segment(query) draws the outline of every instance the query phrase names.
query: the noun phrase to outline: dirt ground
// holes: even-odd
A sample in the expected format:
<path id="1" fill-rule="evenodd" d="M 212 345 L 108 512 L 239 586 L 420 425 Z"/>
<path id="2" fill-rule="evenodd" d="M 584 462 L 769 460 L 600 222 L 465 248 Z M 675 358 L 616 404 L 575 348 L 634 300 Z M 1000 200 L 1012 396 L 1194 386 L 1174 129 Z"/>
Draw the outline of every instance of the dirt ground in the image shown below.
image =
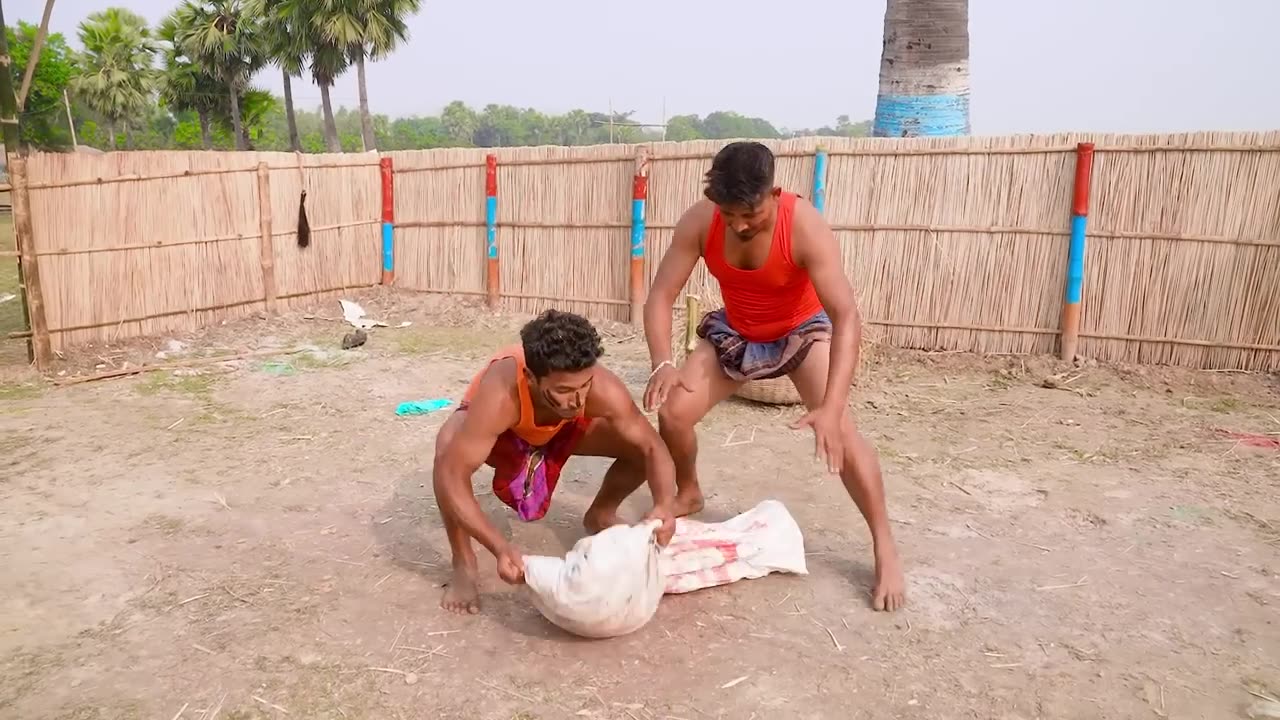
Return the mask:
<path id="1" fill-rule="evenodd" d="M 433 440 L 443 415 L 396 417 L 398 401 L 458 395 L 484 355 L 515 334 L 519 320 L 431 297 L 363 297 L 372 315 L 412 327 L 377 329 L 364 348 L 344 353 L 335 302 L 305 316 L 230 324 L 202 334 L 86 350 L 68 358 L 64 376 L 153 358 L 313 344 L 313 352 L 54 389 L 10 370 L 0 397 L 0 717 L 27 720 L 133 718 L 609 718 L 618 720 L 796 718 L 1232 718 L 1280 689 L 1280 450 L 1253 446 L 1222 431 L 1280 435 L 1280 379 L 1274 376 L 1136 368 L 1069 368 L 1049 359 L 912 353 L 873 346 L 850 405 L 882 454 L 891 514 L 907 566 L 909 606 L 893 616 L 869 610 L 870 546 L 864 524 L 837 481 L 824 478 L 812 457 L 811 436 L 786 428 L 800 411 L 728 402 L 703 424 L 700 468 L 711 520 L 724 519 L 770 497 L 783 501 L 805 530 L 810 575 L 765 578 L 664 600 L 656 619 L 636 634 L 607 642 L 573 639 L 546 623 L 520 593 L 501 585 L 488 558 L 482 615 L 459 618 L 437 608 L 449 556 L 429 485 Z M 529 552 L 561 554 L 580 536 L 579 523 L 605 465 L 575 459 L 545 522 L 522 525 L 475 478 L 482 504 Z M 637 392 L 647 373 L 642 346 L 629 327 L 607 325 L 608 362 Z M 627 508 L 638 518 L 647 496 Z"/>

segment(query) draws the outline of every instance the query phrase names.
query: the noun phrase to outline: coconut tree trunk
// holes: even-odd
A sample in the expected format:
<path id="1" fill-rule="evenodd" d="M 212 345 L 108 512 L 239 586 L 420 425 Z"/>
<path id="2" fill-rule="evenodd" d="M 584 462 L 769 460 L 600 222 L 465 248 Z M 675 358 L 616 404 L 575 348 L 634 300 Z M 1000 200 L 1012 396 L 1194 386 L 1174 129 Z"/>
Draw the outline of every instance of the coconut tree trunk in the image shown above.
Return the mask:
<path id="1" fill-rule="evenodd" d="M 333 113 L 330 95 L 330 89 L 331 83 L 319 83 L 321 94 L 325 144 L 328 152 L 335 153 L 342 152 L 342 149 Z"/>
<path id="2" fill-rule="evenodd" d="M 112 118 L 108 123 L 108 129 L 110 137 L 110 149 L 114 151 L 117 149 L 117 140 L 116 121 Z"/>
<path id="3" fill-rule="evenodd" d="M 198 110 L 198 116 L 201 133 L 202 146 L 204 150 L 212 150 L 212 139 L 211 134 L 210 119 L 208 111 L 204 110 Z"/>
<path id="4" fill-rule="evenodd" d="M 372 151 L 377 149 L 371 114 L 369 108 L 366 76 L 365 55 L 363 48 L 357 55 L 356 59 L 358 83 L 359 107 L 360 111 L 364 146 L 365 151 Z"/>
<path id="5" fill-rule="evenodd" d="M 133 150 L 135 146 L 133 130 L 131 124 L 128 120 L 124 120 L 124 127 L 126 142 L 126 150 Z"/>
<path id="6" fill-rule="evenodd" d="M 298 131 L 295 110 L 292 93 L 291 81 L 291 77 L 288 71 L 282 71 L 283 77 L 283 89 L 287 123 L 290 145 L 291 150 L 296 153 L 301 151 L 300 135 Z"/>
<path id="7" fill-rule="evenodd" d="M 231 117 L 233 128 L 233 136 L 235 139 L 235 146 L 237 150 L 245 150 L 240 103 L 240 99 L 238 89 L 234 84 L 230 84 L 230 93 Z"/>
<path id="8" fill-rule="evenodd" d="M 879 137 L 915 137 L 967 135 L 970 131 L 969 95 L 970 91 L 969 64 L 968 0 L 887 0 L 881 66 L 873 135 Z"/>

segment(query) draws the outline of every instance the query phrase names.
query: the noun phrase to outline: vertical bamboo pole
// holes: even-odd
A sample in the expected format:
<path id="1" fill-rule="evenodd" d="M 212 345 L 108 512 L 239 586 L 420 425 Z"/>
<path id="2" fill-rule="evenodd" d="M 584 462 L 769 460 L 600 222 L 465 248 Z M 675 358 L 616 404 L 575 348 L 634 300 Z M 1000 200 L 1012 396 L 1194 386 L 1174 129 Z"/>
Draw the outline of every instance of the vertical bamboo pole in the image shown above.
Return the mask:
<path id="1" fill-rule="evenodd" d="M 272 207 L 270 187 L 270 171 L 266 162 L 260 162 L 257 167 L 261 240 L 260 245 L 260 260 L 266 310 L 270 315 L 278 312 L 277 290 L 274 268 L 274 246 L 272 234 Z"/>
<path id="2" fill-rule="evenodd" d="M 34 287 L 35 293 L 39 296 L 40 288 L 38 280 L 28 281 L 26 277 L 27 265 L 35 266 L 35 258 L 33 253 L 29 264 L 23 254 L 24 246 L 34 253 L 29 232 L 25 238 L 20 234 L 17 225 L 18 188 L 20 184 L 14 174 L 14 164 L 20 149 L 20 131 L 16 94 L 10 69 L 12 63 L 7 42 L 7 33 L 0 31 L 0 68 L 5 71 L 0 73 L 0 130 L 8 159 L 7 166 L 11 175 L 12 203 L 14 210 L 16 244 L 20 255 L 17 271 L 24 320 L 27 329 L 32 331 L 32 339 L 28 343 L 28 361 L 36 363 L 38 368 L 43 370 L 42 362 L 38 356 L 38 337 L 35 332 L 34 314 L 31 307 L 30 289 Z M 5 29 L 3 9 L 0 5 L 0 30 Z M 43 304 L 38 315 L 43 323 Z M 44 342 L 50 346 L 46 331 Z M 21 183 L 26 191 L 25 183 Z"/>
<path id="3" fill-rule="evenodd" d="M 384 156 L 380 161 L 382 196 L 382 264 L 381 285 L 393 285 L 395 276 L 394 265 L 394 171 L 392 159 Z"/>
<path id="4" fill-rule="evenodd" d="M 485 218 L 486 228 L 487 273 L 486 282 L 487 305 L 491 309 L 496 309 L 499 301 L 500 287 L 499 262 L 497 236 L 497 156 L 489 153 L 486 157 L 485 189 L 486 193 Z"/>
<path id="5" fill-rule="evenodd" d="M 47 39 L 52 10 L 54 5 L 54 0 L 46 0 L 41 23 L 31 49 L 20 89 L 17 96 L 17 106 L 20 111 L 25 108 L 25 103 L 43 47 Z"/>
<path id="6" fill-rule="evenodd" d="M 1090 185 L 1094 147 L 1094 143 L 1079 143 L 1077 147 L 1077 161 L 1075 174 L 1066 286 L 1061 327 L 1061 358 L 1069 361 L 1074 359 L 1077 353 L 1081 319 L 1081 309 L 1086 243 L 1087 218 L 1089 207 Z"/>
<path id="7" fill-rule="evenodd" d="M 19 252 L 20 281 L 32 337 L 29 356 L 39 371 L 46 371 L 52 362 L 53 354 L 46 318 L 37 257 L 33 240 L 33 231 L 28 184 L 27 159 L 11 151 L 8 160 L 8 168 L 11 180 L 12 208 L 16 241 Z"/>
<path id="8" fill-rule="evenodd" d="M 635 172 L 633 183 L 630 270 L 629 286 L 631 307 L 630 318 L 632 324 L 640 326 L 643 322 L 643 310 L 646 299 L 646 285 L 644 273 L 645 239 L 646 220 L 645 215 L 649 166 L 648 148 L 642 147 L 637 151 Z"/>
<path id="9" fill-rule="evenodd" d="M 73 149 L 78 149 L 78 141 L 68 94 L 66 89 L 64 88 L 63 92 L 64 100 L 64 105 L 70 133 L 73 144 Z"/>
<path id="10" fill-rule="evenodd" d="M 819 213 L 823 213 L 825 209 L 826 187 L 828 160 L 828 156 L 825 149 L 818 147 L 815 153 L 815 159 L 813 180 L 812 203 Z"/>
<path id="11" fill-rule="evenodd" d="M 686 358 L 694 352 L 698 341 L 697 329 L 701 320 L 700 309 L 700 298 L 694 295 L 686 295 L 686 323 L 684 343 L 684 357 Z"/>

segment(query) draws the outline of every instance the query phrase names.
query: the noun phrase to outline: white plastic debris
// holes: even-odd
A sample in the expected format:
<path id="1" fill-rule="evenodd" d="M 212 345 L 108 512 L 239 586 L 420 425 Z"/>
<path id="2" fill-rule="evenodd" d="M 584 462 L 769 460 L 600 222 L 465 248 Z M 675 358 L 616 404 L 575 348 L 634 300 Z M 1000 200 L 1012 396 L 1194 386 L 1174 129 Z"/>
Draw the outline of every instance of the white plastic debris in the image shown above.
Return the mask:
<path id="1" fill-rule="evenodd" d="M 342 308 L 344 321 L 356 328 L 366 330 L 376 327 L 390 327 L 386 322 L 369 318 L 362 306 L 353 301 L 341 299 L 339 301 Z M 394 327 L 404 328 L 412 325 L 412 321 L 405 321 Z"/>
<path id="2" fill-rule="evenodd" d="M 343 317 L 345 321 L 354 327 L 366 330 L 376 327 L 386 327 L 386 323 L 366 317 L 367 313 L 357 302 L 341 299 L 339 300 L 343 313 Z"/>

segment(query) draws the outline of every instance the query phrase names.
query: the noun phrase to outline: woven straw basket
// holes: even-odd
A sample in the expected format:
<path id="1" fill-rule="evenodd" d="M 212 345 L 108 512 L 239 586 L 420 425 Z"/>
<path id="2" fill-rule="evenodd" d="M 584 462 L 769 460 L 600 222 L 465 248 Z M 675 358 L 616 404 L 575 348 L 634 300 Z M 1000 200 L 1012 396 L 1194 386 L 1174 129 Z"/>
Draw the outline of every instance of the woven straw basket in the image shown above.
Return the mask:
<path id="1" fill-rule="evenodd" d="M 800 404 L 802 400 L 789 377 L 783 376 L 778 378 L 750 381 L 744 384 L 734 393 L 741 398 L 757 402 L 776 405 L 795 405 Z"/>
<path id="2" fill-rule="evenodd" d="M 789 377 L 784 376 L 777 378 L 745 382 L 734 394 L 746 400 L 775 405 L 796 405 L 803 402 Z M 698 322 L 702 316 L 698 297 L 694 295 L 686 295 L 686 324 L 683 341 L 675 344 L 680 349 L 680 362 L 696 347 L 698 339 L 696 332 Z"/>

